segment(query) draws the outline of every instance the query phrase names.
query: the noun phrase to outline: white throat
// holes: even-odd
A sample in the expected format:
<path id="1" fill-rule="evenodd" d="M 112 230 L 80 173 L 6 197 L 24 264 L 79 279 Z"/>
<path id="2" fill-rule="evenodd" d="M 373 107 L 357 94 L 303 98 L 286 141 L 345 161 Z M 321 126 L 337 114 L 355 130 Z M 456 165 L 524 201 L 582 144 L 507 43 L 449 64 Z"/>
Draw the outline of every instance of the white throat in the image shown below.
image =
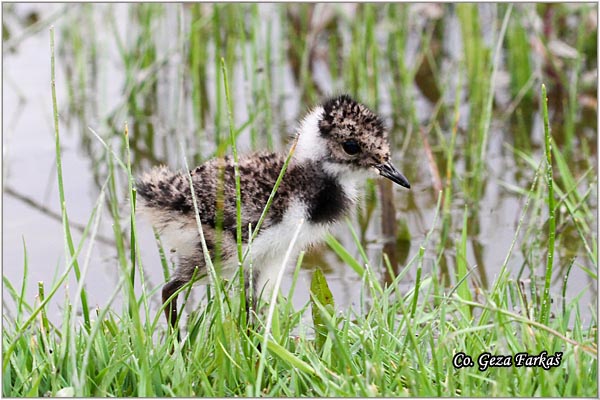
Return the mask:
<path id="1" fill-rule="evenodd" d="M 297 140 L 298 140 L 293 158 L 296 162 L 311 161 L 317 161 L 322 159 L 325 157 L 327 149 L 325 141 L 320 135 L 320 134 L 318 125 L 324 111 L 320 105 L 309 112 L 302 121 L 297 134 Z"/>

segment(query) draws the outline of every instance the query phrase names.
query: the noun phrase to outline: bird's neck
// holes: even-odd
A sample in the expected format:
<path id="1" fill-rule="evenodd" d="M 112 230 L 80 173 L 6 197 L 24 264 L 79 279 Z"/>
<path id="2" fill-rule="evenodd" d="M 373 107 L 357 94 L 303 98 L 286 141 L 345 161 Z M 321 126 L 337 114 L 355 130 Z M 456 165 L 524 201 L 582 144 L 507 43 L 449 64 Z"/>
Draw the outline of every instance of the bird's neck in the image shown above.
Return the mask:
<path id="1" fill-rule="evenodd" d="M 343 191 L 345 196 L 353 203 L 357 200 L 359 183 L 365 179 L 361 174 L 334 163 L 322 159 L 304 158 L 292 158 L 290 167 L 296 169 L 304 171 L 309 173 L 314 182 L 324 179 L 335 182 Z"/>
<path id="2" fill-rule="evenodd" d="M 317 107 L 308 113 L 302 121 L 297 133 L 296 140 L 296 146 L 292 161 L 296 163 L 313 162 L 317 162 L 321 161 L 325 158 L 327 146 L 325 139 L 321 137 L 318 124 L 323 112 L 323 107 Z"/>
<path id="3" fill-rule="evenodd" d="M 365 178 L 355 171 L 351 171 L 347 167 L 327 161 L 327 142 L 320 134 L 318 123 L 322 116 L 323 112 L 323 108 L 319 106 L 309 112 L 302 121 L 296 137 L 295 150 L 291 160 L 291 166 L 304 167 L 333 179 L 341 186 L 348 197 L 353 200 L 357 198 L 357 187 L 360 181 Z"/>

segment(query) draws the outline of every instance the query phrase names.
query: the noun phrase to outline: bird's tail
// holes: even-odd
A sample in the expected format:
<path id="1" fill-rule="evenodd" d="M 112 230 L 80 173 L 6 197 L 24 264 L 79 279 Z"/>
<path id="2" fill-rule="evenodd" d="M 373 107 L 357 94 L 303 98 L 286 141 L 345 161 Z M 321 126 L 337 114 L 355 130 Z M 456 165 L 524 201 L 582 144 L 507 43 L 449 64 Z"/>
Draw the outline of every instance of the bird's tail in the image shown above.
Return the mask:
<path id="1" fill-rule="evenodd" d="M 197 223 L 195 218 L 189 216 L 193 211 L 193 204 L 188 177 L 185 173 L 171 171 L 165 166 L 156 167 L 142 175 L 136 182 L 136 189 L 138 194 L 137 213 L 148 220 L 160 234 L 166 247 L 172 252 L 176 251 L 180 260 L 201 260 L 202 256 L 198 254 L 198 243 L 199 239 Z"/>
<path id="2" fill-rule="evenodd" d="M 159 229 L 169 220 L 190 212 L 194 206 L 191 201 L 189 181 L 182 173 L 170 171 L 166 166 L 156 167 L 142 175 L 136 183 L 137 192 L 139 196 L 138 207 L 139 212 L 149 218 L 152 223 Z"/>

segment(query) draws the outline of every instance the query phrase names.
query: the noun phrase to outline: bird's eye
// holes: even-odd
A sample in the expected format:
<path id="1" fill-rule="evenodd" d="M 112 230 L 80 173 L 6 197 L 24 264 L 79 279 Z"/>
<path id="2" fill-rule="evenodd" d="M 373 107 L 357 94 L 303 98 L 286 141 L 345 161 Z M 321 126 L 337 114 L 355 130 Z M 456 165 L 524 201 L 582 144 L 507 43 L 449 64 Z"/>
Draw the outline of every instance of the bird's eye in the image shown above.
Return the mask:
<path id="1" fill-rule="evenodd" d="M 343 150 L 349 155 L 355 155 L 359 153 L 361 149 L 359 144 L 354 140 L 348 140 L 342 144 Z"/>

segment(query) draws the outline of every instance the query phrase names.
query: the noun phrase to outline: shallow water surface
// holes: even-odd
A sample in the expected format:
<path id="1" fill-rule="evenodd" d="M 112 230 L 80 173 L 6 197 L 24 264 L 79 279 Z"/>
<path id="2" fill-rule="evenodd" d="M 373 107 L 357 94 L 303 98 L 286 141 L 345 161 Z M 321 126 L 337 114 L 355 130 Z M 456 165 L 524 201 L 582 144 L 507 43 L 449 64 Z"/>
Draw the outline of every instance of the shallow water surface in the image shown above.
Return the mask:
<path id="1" fill-rule="evenodd" d="M 423 264 L 425 272 L 455 269 L 455 243 L 460 239 L 464 209 L 468 206 L 467 259 L 474 278 L 484 288 L 494 281 L 513 242 L 527 198 L 516 189 L 529 190 L 535 170 L 509 149 L 512 145 L 539 163 L 543 156 L 542 117 L 534 99 L 528 108 L 518 107 L 509 85 L 508 55 L 503 47 L 497 74 L 495 98 L 485 153 L 481 194 L 469 195 L 475 170 L 465 150 L 470 144 L 471 97 L 467 96 L 463 32 L 454 5 L 384 5 L 365 9 L 357 5 L 236 5 L 232 6 L 107 4 L 4 4 L 3 28 L 11 34 L 3 42 L 3 275 L 18 289 L 27 263 L 27 299 L 33 304 L 38 280 L 48 288 L 65 267 L 65 247 L 58 203 L 50 81 L 49 24 L 56 25 L 56 81 L 59 106 L 64 187 L 70 222 L 86 226 L 108 171 L 105 148 L 88 128 L 93 129 L 123 157 L 122 127 L 128 123 L 134 175 L 161 162 L 181 169 L 183 153 L 192 164 L 208 159 L 229 136 L 219 57 L 227 60 L 236 128 L 243 127 L 238 140 L 238 152 L 264 148 L 285 150 L 302 114 L 325 94 L 356 90 L 384 115 L 394 146 L 393 161 L 411 182 L 411 191 L 393 188 L 394 212 L 399 229 L 394 256 L 401 268 L 417 255 L 430 229 L 436 238 L 442 234 L 441 224 L 433 225 L 437 202 L 436 172 L 445 185 L 446 150 L 450 144 L 457 84 L 461 87 L 450 217 L 449 241 L 440 261 L 434 244 L 428 247 Z M 584 52 L 578 70 L 567 56 L 557 56 L 567 80 L 580 83 L 578 111 L 571 113 L 551 103 L 552 128 L 558 145 L 567 140 L 562 125 L 573 122 L 577 135 L 568 164 L 583 193 L 597 180 L 596 65 Z M 83 243 L 80 255 L 91 307 L 106 306 L 121 277 L 115 249 L 109 204 L 103 199 L 96 241 Z M 566 266 L 575 259 L 566 290 L 568 300 L 582 293 L 582 313 L 597 300 L 596 282 L 585 269 L 598 273 L 579 244 L 578 232 L 568 223 L 559 234 L 552 290 L 558 306 Z M 307 253 L 294 298 L 297 307 L 306 303 L 312 268 L 324 268 L 339 309 L 361 302 L 361 279 L 324 245 Z M 367 183 L 359 212 L 350 218 L 374 268 L 384 277 L 381 253 L 384 244 L 377 184 Z M 138 220 L 138 240 L 149 301 L 157 308 L 164 279 L 151 227 Z M 531 238 L 545 240 L 542 232 L 517 237 L 509 267 L 516 281 L 542 277 L 546 265 L 530 265 L 536 251 L 527 249 Z M 406 26 L 404 54 L 407 69 L 427 58 L 408 88 L 398 85 L 399 64 L 390 33 L 401 29 L 392 24 L 397 13 L 407 13 L 410 23 Z M 490 4 L 478 6 L 483 45 L 492 56 L 505 8 Z M 539 99 L 539 82 L 543 79 L 551 89 L 550 96 L 567 99 L 565 89 L 551 83 L 543 55 L 532 51 L 532 98 Z M 512 18 L 522 23 L 534 45 L 542 22 L 534 9 L 525 5 L 514 8 Z M 375 47 L 351 42 L 369 14 L 381 21 L 373 27 Z M 123 227 L 128 225 L 127 181 L 122 173 L 117 180 Z M 596 252 L 597 196 L 595 188 L 583 201 L 591 209 L 593 237 L 587 238 Z M 345 222 L 335 229 L 335 235 L 360 261 L 360 255 Z M 598 27 L 583 8 L 565 17 L 567 27 L 578 21 Z M 371 48 L 378 48 L 378 63 L 352 63 L 353 57 L 363 61 L 361 51 L 372 57 Z M 576 45 L 563 32 L 558 26 L 552 36 L 570 49 Z M 412 99 L 414 118 L 396 100 L 407 94 Z M 74 274 L 65 286 L 65 295 L 75 297 L 77 284 Z M 50 318 L 60 322 L 59 300 L 50 303 Z M 413 267 L 401 283 L 407 290 L 414 285 L 415 271 Z M 3 300 L 8 312 L 14 312 L 13 302 L 5 290 Z M 204 290 L 195 290 L 187 309 L 193 308 Z M 286 292 L 291 282 L 291 267 L 282 291 Z M 73 228 L 76 244 L 82 233 Z M 200 48 L 193 58 L 187 50 Z M 307 28 L 305 12 L 311 12 Z M 345 62 L 331 63 L 334 56 Z M 245 26 L 237 30 L 235 20 Z"/>

